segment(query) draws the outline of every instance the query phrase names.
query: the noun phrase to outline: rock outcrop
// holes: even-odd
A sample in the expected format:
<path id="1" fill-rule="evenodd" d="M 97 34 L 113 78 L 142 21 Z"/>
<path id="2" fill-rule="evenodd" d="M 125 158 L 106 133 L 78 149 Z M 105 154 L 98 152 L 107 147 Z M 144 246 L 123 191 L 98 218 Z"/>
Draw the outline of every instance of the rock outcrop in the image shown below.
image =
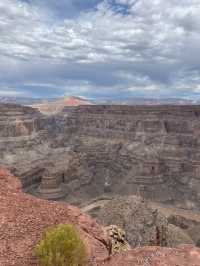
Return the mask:
<path id="1" fill-rule="evenodd" d="M 114 225 L 110 225 L 106 227 L 105 228 L 110 240 L 109 254 L 112 255 L 118 253 L 125 252 L 123 251 L 131 250 L 131 246 L 129 244 L 126 239 L 126 232 L 118 226 Z"/>
<path id="2" fill-rule="evenodd" d="M 96 215 L 96 218 L 98 222 L 106 226 L 114 224 L 124 229 L 127 235 L 127 239 L 129 244 L 133 247 L 148 246 L 162 246 L 175 247 L 180 244 L 194 244 L 194 243 L 187 233 L 180 228 L 176 226 L 169 223 L 166 216 L 156 209 L 152 207 L 146 200 L 133 196 L 127 197 L 117 197 L 113 199 L 108 201 L 99 211 Z"/>
<path id="3" fill-rule="evenodd" d="M 64 199 L 65 195 L 65 194 L 60 185 L 58 181 L 55 177 L 50 177 L 44 176 L 42 179 L 41 183 L 38 188 L 35 194 L 44 199 L 55 200 L 59 200 Z"/>
<path id="4" fill-rule="evenodd" d="M 182 209 L 179 209 L 172 206 L 167 206 L 163 204 L 159 204 L 154 202 L 149 203 L 153 209 L 156 209 L 164 215 L 168 221 L 168 222 L 171 226 L 175 226 L 177 228 L 181 229 L 182 232 L 185 232 L 185 234 L 190 236 L 190 237 L 197 246 L 199 246 L 200 240 L 199 232 L 200 230 L 200 212 L 198 211 L 190 211 Z M 178 235 L 174 232 L 172 237 L 176 238 L 176 242 L 179 238 L 181 240 L 180 234 L 178 238 Z"/>
<path id="5" fill-rule="evenodd" d="M 47 138 L 47 131 L 45 128 L 45 123 L 47 126 L 50 122 L 35 109 L 29 107 L 25 107 L 17 105 L 5 104 L 0 105 L 0 163 L 6 166 L 14 172 L 17 172 L 18 175 L 22 173 L 22 180 L 24 187 L 29 187 L 33 184 L 41 182 L 42 173 L 44 169 L 38 166 L 39 164 L 39 160 L 45 157 L 39 154 L 45 153 L 49 152 L 44 150 L 48 143 Z"/>
<path id="6" fill-rule="evenodd" d="M 21 187 L 19 180 L 13 176 L 6 170 L 0 169 L 0 252 L 0 265 L 5 266 L 34 266 L 38 265 L 35 257 L 34 256 L 34 248 L 47 228 L 62 223 L 71 223 L 77 226 L 84 241 L 87 247 L 90 262 L 94 265 L 100 260 L 105 259 L 108 255 L 107 245 L 108 241 L 107 237 L 103 228 L 94 221 L 88 216 L 81 213 L 79 209 L 70 205 L 45 201 L 23 193 Z"/>

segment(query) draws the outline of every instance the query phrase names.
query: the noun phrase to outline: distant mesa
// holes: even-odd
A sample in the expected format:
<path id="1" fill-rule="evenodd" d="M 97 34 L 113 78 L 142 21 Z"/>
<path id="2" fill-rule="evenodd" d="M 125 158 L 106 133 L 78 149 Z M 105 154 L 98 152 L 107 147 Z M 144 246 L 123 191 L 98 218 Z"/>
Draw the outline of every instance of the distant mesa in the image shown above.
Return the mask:
<path id="1" fill-rule="evenodd" d="M 72 97 L 67 97 L 57 102 L 63 103 L 67 106 L 73 106 L 86 105 L 90 105 L 93 103 L 88 100 L 80 97 L 70 96 Z"/>
<path id="2" fill-rule="evenodd" d="M 39 109 L 40 112 L 47 114 L 51 114 L 60 112 L 66 107 L 74 107 L 82 105 L 92 105 L 94 104 L 90 101 L 86 99 L 80 97 L 70 96 L 71 97 L 67 97 L 59 99 L 58 99 L 52 102 L 47 101 L 42 103 L 37 104 L 33 104 L 32 107 L 35 108 Z"/>
<path id="3" fill-rule="evenodd" d="M 91 105 L 95 104 L 94 102 L 82 97 L 72 96 L 60 98 L 38 98 L 20 97 L 0 96 L 0 104 L 16 104 L 28 106 L 35 108 L 36 108 L 41 112 L 47 114 L 52 114 L 57 113 L 63 110 L 63 108 L 68 107 L 74 107 L 82 105 Z"/>

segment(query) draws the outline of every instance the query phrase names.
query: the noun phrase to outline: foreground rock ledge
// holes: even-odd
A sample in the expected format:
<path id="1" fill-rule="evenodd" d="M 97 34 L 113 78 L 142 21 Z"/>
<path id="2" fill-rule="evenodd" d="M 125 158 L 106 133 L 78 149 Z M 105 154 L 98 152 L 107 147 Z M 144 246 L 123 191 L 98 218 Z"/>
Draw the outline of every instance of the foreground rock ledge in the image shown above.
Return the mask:
<path id="1" fill-rule="evenodd" d="M 200 249 L 190 245 L 183 245 L 176 248 L 149 247 L 137 248 L 133 250 L 123 253 L 116 255 L 112 257 L 101 265 L 108 266 L 114 266 L 118 265 L 123 266 L 200 266 Z"/>
<path id="2" fill-rule="evenodd" d="M 90 259 L 90 262 L 95 265 L 97 261 L 104 259 L 109 255 L 106 246 L 107 240 L 103 228 L 88 216 L 81 213 L 79 209 L 66 204 L 51 202 L 39 199 L 29 195 L 24 194 L 21 190 L 20 184 L 17 178 L 13 177 L 9 172 L 0 168 L 0 266 L 36 266 L 37 262 L 33 255 L 33 251 L 36 244 L 41 238 L 45 229 L 51 226 L 62 223 L 73 223 L 79 228 L 81 235 L 86 244 Z"/>
<path id="3" fill-rule="evenodd" d="M 150 247 L 138 248 L 134 250 L 110 257 L 109 258 L 107 248 L 108 240 L 104 233 L 104 229 L 88 216 L 81 213 L 79 209 L 63 203 L 50 202 L 27 195 L 22 192 L 20 182 L 7 171 L 0 167 L 0 265 L 5 266 L 38 266 L 37 262 L 33 254 L 33 250 L 36 244 L 42 236 L 43 233 L 46 228 L 60 223 L 73 223 L 79 228 L 82 238 L 86 243 L 91 265 L 119 266 L 196 266 L 200 266 L 200 249 L 190 246 L 182 246 L 173 249 L 154 247 Z"/>

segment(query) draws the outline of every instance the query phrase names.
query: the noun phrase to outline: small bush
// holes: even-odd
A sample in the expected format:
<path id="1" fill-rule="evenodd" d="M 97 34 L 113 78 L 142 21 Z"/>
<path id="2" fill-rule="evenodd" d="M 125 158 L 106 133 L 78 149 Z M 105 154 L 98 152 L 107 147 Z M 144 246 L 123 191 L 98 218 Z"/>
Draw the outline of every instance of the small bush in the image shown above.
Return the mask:
<path id="1" fill-rule="evenodd" d="M 77 230 L 73 225 L 65 224 L 67 225 L 59 225 L 52 229 L 45 231 L 44 239 L 40 241 L 36 248 L 36 254 L 39 259 L 40 266 L 82 266 L 86 265 L 87 258 L 85 245 L 81 239 Z"/>

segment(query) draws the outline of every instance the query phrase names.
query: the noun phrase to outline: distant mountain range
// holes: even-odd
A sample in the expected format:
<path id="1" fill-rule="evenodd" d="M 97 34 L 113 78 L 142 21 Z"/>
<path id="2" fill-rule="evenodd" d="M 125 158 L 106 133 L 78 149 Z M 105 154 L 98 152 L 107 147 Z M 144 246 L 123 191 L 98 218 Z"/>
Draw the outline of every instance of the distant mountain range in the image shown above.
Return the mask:
<path id="1" fill-rule="evenodd" d="M 14 104 L 29 105 L 36 103 L 49 102 L 55 101 L 57 99 L 55 98 L 51 98 L 47 99 L 37 98 L 21 97 L 5 96 L 0 96 L 0 103 L 10 103 Z"/>
<path id="2" fill-rule="evenodd" d="M 0 96 L 0 103 L 11 103 L 31 106 L 37 108 L 41 111 L 45 113 L 52 113 L 61 111 L 64 107 L 69 106 L 90 105 L 97 104 L 120 105 L 196 105 L 200 104 L 200 100 L 193 100 L 177 98 L 167 98 L 163 99 L 155 98 L 129 98 L 121 100 L 120 99 L 116 100 L 90 100 L 85 98 L 74 96 L 59 98 L 37 98 L 15 97 L 9 97 Z"/>
<path id="3" fill-rule="evenodd" d="M 107 100 L 103 101 L 103 103 L 108 104 L 112 104 L 117 105 L 115 104 L 126 105 L 193 105 L 200 104 L 200 100 L 193 100 L 178 98 L 127 98 L 129 99 L 117 100 Z"/>

